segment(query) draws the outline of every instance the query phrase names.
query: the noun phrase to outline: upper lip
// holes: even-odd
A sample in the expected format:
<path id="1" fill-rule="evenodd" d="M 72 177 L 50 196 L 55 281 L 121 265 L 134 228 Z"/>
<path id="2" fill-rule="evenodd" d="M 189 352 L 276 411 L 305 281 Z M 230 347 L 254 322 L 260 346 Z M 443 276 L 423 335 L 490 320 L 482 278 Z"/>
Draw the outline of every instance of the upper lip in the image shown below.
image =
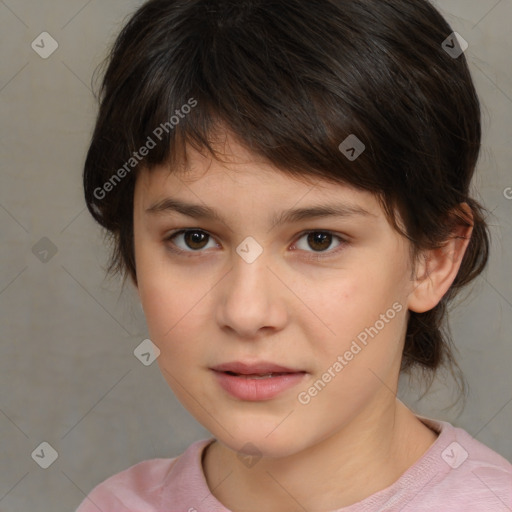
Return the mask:
<path id="1" fill-rule="evenodd" d="M 213 367 L 210 369 L 217 371 L 225 372 L 227 371 L 240 374 L 247 374 L 245 375 L 254 374 L 279 373 L 294 373 L 303 372 L 303 370 L 298 370 L 289 368 L 269 362 L 264 361 L 252 363 L 247 363 L 236 361 L 221 364 Z"/>

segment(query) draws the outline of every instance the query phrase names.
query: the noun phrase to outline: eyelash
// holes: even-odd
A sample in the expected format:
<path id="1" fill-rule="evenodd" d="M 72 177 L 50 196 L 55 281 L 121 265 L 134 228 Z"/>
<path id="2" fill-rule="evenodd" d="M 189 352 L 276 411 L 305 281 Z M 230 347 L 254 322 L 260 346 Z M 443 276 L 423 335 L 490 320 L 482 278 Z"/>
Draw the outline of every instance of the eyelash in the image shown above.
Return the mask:
<path id="1" fill-rule="evenodd" d="M 331 257 L 337 254 L 348 245 L 348 240 L 328 230 L 308 230 L 300 234 L 296 240 L 299 240 L 305 236 L 312 233 L 318 233 L 331 235 L 336 238 L 341 242 L 339 247 L 333 250 L 328 251 L 324 251 L 320 253 L 314 253 L 304 257 L 307 260 L 317 261 L 323 259 Z M 170 233 L 164 238 L 164 242 L 170 242 L 174 246 L 168 245 L 167 247 L 170 252 L 187 257 L 198 257 L 194 255 L 203 252 L 202 250 L 194 251 L 188 251 L 176 248 L 176 246 L 171 240 L 180 235 L 189 232 L 197 232 L 206 234 L 208 236 L 214 238 L 209 233 L 201 229 L 188 228 L 190 229 L 183 229 Z"/>

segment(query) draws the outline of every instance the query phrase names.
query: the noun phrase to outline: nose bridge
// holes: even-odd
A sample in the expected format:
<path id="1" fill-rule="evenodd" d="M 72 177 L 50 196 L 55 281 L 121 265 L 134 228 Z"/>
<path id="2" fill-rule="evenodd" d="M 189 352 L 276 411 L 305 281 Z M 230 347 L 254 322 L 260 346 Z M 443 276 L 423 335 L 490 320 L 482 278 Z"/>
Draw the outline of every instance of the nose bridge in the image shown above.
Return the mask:
<path id="1" fill-rule="evenodd" d="M 233 260 L 233 267 L 226 279 L 223 290 L 223 298 L 220 302 L 219 321 L 223 324 L 242 334 L 250 335 L 254 334 L 262 327 L 276 327 L 277 319 L 282 317 L 279 313 L 280 306 L 276 286 L 278 282 L 269 268 L 271 264 L 267 257 L 267 253 L 263 249 L 255 240 L 248 236 L 236 249 L 236 254 Z"/>

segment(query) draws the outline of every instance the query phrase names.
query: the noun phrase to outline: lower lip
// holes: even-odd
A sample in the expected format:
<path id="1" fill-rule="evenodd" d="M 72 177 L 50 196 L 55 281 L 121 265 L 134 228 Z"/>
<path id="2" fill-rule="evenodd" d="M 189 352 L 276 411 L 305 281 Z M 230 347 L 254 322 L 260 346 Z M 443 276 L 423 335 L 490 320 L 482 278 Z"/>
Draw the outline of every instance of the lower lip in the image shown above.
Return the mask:
<path id="1" fill-rule="evenodd" d="M 292 373 L 264 378 L 249 378 L 232 375 L 218 371 L 214 371 L 220 385 L 226 392 L 239 399 L 250 401 L 260 401 L 270 399 L 301 382 L 305 378 L 306 372 Z"/>

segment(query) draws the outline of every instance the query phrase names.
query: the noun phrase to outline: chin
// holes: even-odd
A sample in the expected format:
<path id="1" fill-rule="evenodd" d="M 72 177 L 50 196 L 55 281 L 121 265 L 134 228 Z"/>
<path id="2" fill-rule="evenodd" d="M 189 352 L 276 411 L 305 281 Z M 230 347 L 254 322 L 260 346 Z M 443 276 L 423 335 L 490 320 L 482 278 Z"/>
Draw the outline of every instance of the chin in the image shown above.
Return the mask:
<path id="1" fill-rule="evenodd" d="M 233 437 L 229 436 L 223 430 L 219 436 L 215 435 L 217 440 L 231 450 L 238 453 L 243 463 L 244 456 L 252 456 L 258 458 L 262 457 L 277 458 L 283 458 L 292 455 L 301 450 L 301 447 L 297 446 L 296 437 L 292 432 L 282 431 L 280 436 L 275 431 L 267 437 L 260 429 L 250 427 L 245 430 L 240 428 Z"/>

